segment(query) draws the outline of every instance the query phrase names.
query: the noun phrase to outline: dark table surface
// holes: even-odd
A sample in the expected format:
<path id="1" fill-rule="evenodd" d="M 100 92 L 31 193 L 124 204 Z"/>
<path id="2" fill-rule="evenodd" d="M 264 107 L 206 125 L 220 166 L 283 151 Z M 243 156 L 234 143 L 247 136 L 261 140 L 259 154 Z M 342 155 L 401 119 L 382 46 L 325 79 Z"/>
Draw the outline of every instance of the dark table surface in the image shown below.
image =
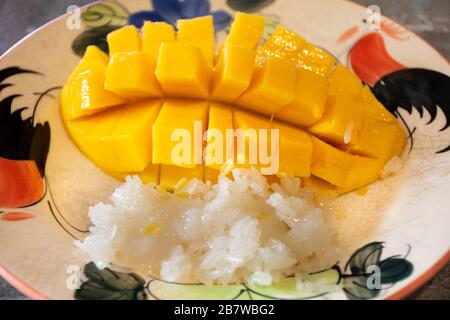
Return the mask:
<path id="1" fill-rule="evenodd" d="M 442 53 L 448 60 L 450 56 L 450 0 L 444 0 L 355 0 L 355 2 L 365 5 L 376 4 L 380 6 L 382 14 L 388 16 L 401 23 L 427 40 Z M 0 0 L 0 55 L 21 38 L 41 25 L 66 12 L 67 6 L 74 4 L 83 5 L 93 1 L 91 0 Z M 450 263 L 435 276 L 435 277 L 420 289 L 411 295 L 408 299 L 450 299 Z M 0 277 L 0 300 L 11 299 L 27 299 Z"/>

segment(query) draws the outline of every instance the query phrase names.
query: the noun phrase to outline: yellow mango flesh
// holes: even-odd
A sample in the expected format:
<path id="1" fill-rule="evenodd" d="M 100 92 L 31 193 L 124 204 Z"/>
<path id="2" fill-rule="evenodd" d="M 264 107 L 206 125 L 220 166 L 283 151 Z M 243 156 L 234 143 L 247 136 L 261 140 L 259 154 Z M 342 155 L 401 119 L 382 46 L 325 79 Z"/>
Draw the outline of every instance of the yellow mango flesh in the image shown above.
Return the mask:
<path id="1" fill-rule="evenodd" d="M 220 170 L 226 161 L 233 161 L 234 157 L 233 146 L 233 116 L 231 107 L 216 103 L 212 103 L 209 109 L 209 113 L 206 150 L 205 155 L 205 166 L 213 169 Z M 230 136 L 228 140 L 230 141 L 227 146 L 227 135 Z"/>
<path id="2" fill-rule="evenodd" d="M 61 98 L 60 102 L 62 115 L 65 120 L 71 120 L 95 113 L 110 107 L 120 105 L 126 103 L 126 99 L 110 91 L 104 89 L 105 75 L 105 71 L 98 68 L 94 68 L 83 72 L 82 72 L 73 78 L 71 82 L 67 83 L 61 93 Z"/>
<path id="3" fill-rule="evenodd" d="M 227 44 L 233 44 L 237 45 L 246 46 L 252 49 L 256 49 L 261 39 L 264 30 L 265 20 L 263 16 L 252 15 L 240 12 L 238 12 L 231 26 L 229 34 L 226 41 Z"/>
<path id="4" fill-rule="evenodd" d="M 310 135 L 300 129 L 278 122 L 272 122 L 272 129 L 279 129 L 279 165 L 278 174 L 282 176 L 310 177 L 311 173 L 311 167 L 313 150 L 313 146 Z"/>
<path id="5" fill-rule="evenodd" d="M 275 118 L 300 126 L 310 126 L 322 118 L 324 112 L 328 94 L 329 81 L 326 78 L 310 71 L 299 69 L 295 95 L 294 100 L 275 114 Z"/>
<path id="6" fill-rule="evenodd" d="M 289 62 L 278 58 L 268 57 L 264 63 L 256 68 L 251 82 L 249 87 L 240 97 L 235 103 L 246 109 L 254 111 L 261 114 L 272 115 L 293 101 L 295 93 L 297 77 L 297 69 Z"/>
<path id="7" fill-rule="evenodd" d="M 302 60 L 302 49 L 306 43 L 306 40 L 301 36 L 282 26 L 278 26 L 273 34 L 269 38 L 261 47 L 258 52 L 258 55 L 263 57 L 272 56 L 289 61 L 296 65 L 298 65 Z"/>
<path id="8" fill-rule="evenodd" d="M 353 155 L 340 150 L 312 136 L 313 147 L 313 151 L 311 171 L 313 175 L 322 179 L 340 188 L 346 192 L 363 186 L 379 178 L 381 168 L 379 160 Z"/>
<path id="9" fill-rule="evenodd" d="M 125 181 L 126 176 L 131 176 L 136 175 L 139 177 L 143 184 L 153 183 L 158 184 L 159 184 L 160 179 L 159 174 L 160 176 L 160 165 L 150 163 L 147 167 L 147 168 L 142 171 L 134 172 L 116 172 L 108 171 L 104 170 L 105 172 L 118 180 L 123 181 Z"/>
<path id="10" fill-rule="evenodd" d="M 324 50 L 310 43 L 306 43 L 302 49 L 301 62 L 300 66 L 305 69 L 316 73 L 324 76 L 328 75 L 330 71 L 333 67 L 336 61 L 335 57 L 330 54 Z"/>
<path id="11" fill-rule="evenodd" d="M 162 92 L 161 87 L 154 74 L 154 71 L 156 66 L 153 60 L 147 54 L 140 52 L 121 52 L 113 55 L 106 70 L 105 87 L 106 89 L 126 98 L 131 99 L 150 97 L 162 97 Z"/>
<path id="12" fill-rule="evenodd" d="M 155 73 L 158 80 L 165 94 L 169 96 L 176 97 L 208 98 L 209 93 L 209 89 L 211 74 L 211 70 L 206 61 L 199 48 L 191 44 L 179 43 L 162 43 L 160 48 L 158 60 Z"/>
<path id="13" fill-rule="evenodd" d="M 323 76 L 327 75 L 333 67 L 336 61 L 336 60 L 333 56 L 322 49 L 308 42 L 302 37 L 294 32 L 282 26 L 278 26 L 275 31 L 270 37 L 262 46 L 259 51 L 259 56 L 262 57 L 274 56 L 291 62 L 295 65 Z"/>
<path id="14" fill-rule="evenodd" d="M 105 70 L 107 66 L 109 59 L 108 55 L 107 55 L 96 46 L 91 45 L 87 47 L 82 59 L 80 61 L 70 76 L 68 82 L 70 82 L 80 73 L 88 70 L 95 69 Z"/>
<path id="15" fill-rule="evenodd" d="M 248 168 L 253 167 L 260 169 L 269 167 L 270 163 L 262 163 L 266 161 L 261 161 L 260 155 L 261 149 L 260 147 L 265 148 L 267 156 L 270 156 L 271 148 L 271 124 L 270 120 L 264 117 L 237 109 L 233 109 L 233 120 L 236 138 L 235 141 L 235 154 L 236 152 L 234 167 Z M 261 142 L 259 130 L 266 129 L 266 142 Z"/>
<path id="16" fill-rule="evenodd" d="M 193 168 L 185 168 L 177 166 L 165 165 L 161 165 L 160 172 L 160 185 L 166 189 L 170 191 L 175 191 L 180 189 L 190 180 L 196 178 L 202 180 L 204 179 L 204 167 L 201 165 L 196 166 Z"/>
<path id="17" fill-rule="evenodd" d="M 265 169 L 272 164 L 262 163 L 258 129 L 267 129 L 266 156 L 276 151 L 280 159 L 276 173 L 266 173 L 268 178 L 277 181 L 284 176 L 302 177 L 307 185 L 316 185 L 339 194 L 359 188 L 379 178 L 379 172 L 389 159 L 402 153 L 406 140 L 405 133 L 396 119 L 374 96 L 351 71 L 339 64 L 335 67 L 334 57 L 286 28 L 279 26 L 266 43 L 256 52 L 264 27 L 264 18 L 238 12 L 231 27 L 229 36 L 215 58 L 212 16 L 178 21 L 178 35 L 170 24 L 147 21 L 142 29 L 142 46 L 137 30 L 133 27 L 124 27 L 108 35 L 111 58 L 93 46 L 87 48 L 85 55 L 73 72 L 61 93 L 61 111 L 70 135 L 84 153 L 107 173 L 121 180 L 128 174 L 138 174 L 144 182 L 159 182 L 170 191 L 180 187 L 179 178 L 198 178 L 217 182 L 221 169 L 239 167 Z M 222 154 L 229 154 L 223 160 L 232 162 L 227 168 L 217 161 L 210 152 L 214 141 L 208 134 L 199 152 L 206 151 L 203 160 L 194 146 L 207 128 L 216 129 L 226 139 L 226 129 L 252 129 L 244 135 L 244 148 L 231 151 L 222 146 Z M 140 105 L 126 101 L 163 95 L 168 97 L 152 118 L 138 107 L 135 112 L 127 111 Z M 174 137 L 179 139 L 172 141 L 172 134 L 179 129 L 190 136 L 189 157 L 173 160 L 172 153 L 180 144 L 180 132 Z M 250 159 L 250 149 L 253 137 L 256 143 L 256 159 Z M 279 129 L 279 142 L 272 141 L 270 129 Z M 174 99 L 178 97 L 201 99 L 204 101 Z M 193 122 L 197 120 L 202 122 L 196 131 Z M 232 107 L 214 101 L 233 103 Z M 242 111 L 238 108 L 252 110 L 255 114 Z M 236 148 L 238 138 L 232 138 Z M 297 127 L 307 128 L 308 133 Z"/>
<path id="18" fill-rule="evenodd" d="M 323 117 L 308 129 L 308 131 L 321 138 L 331 143 L 338 145 L 345 145 L 354 144 L 357 139 L 357 134 L 361 128 L 364 116 L 364 111 L 361 105 L 358 104 L 352 96 L 344 94 L 337 96 L 331 96 L 327 101 Z"/>
<path id="19" fill-rule="evenodd" d="M 338 64 L 328 77 L 330 84 L 329 91 L 329 95 L 336 95 L 345 94 L 351 96 L 355 98 L 359 95 L 363 86 L 362 82 L 357 76 L 344 66 L 342 64 Z"/>
<path id="20" fill-rule="evenodd" d="M 152 60 L 156 63 L 159 53 L 160 46 L 164 42 L 170 43 L 171 42 L 175 42 L 175 32 L 173 26 L 167 23 L 163 22 L 154 22 L 146 21 L 142 28 L 142 52 L 148 54 Z"/>
<path id="21" fill-rule="evenodd" d="M 395 156 L 399 156 L 404 148 L 406 141 L 406 136 L 403 129 L 401 127 L 398 122 L 389 124 L 390 123 L 381 122 L 369 116 L 366 116 L 363 122 L 362 126 L 355 143 L 348 148 L 347 151 L 364 156 L 375 158 L 385 163 Z"/>
<path id="22" fill-rule="evenodd" d="M 230 44 L 226 44 L 222 49 L 213 74 L 213 84 L 212 97 L 214 100 L 228 102 L 233 102 L 249 87 L 255 67 L 256 50 L 243 46 Z"/>
<path id="23" fill-rule="evenodd" d="M 107 35 L 107 39 L 109 50 L 110 57 L 116 53 L 121 52 L 127 52 L 140 51 L 141 46 L 141 42 L 140 37 L 136 28 L 132 25 L 128 25 L 116 30 L 112 32 Z"/>
<path id="24" fill-rule="evenodd" d="M 152 128 L 153 140 L 153 153 L 152 162 L 156 164 L 175 165 L 187 168 L 195 168 L 197 164 L 201 164 L 202 151 L 200 146 L 197 145 L 199 136 L 201 142 L 208 123 L 208 103 L 204 101 L 168 99 L 164 103 L 158 116 Z"/>
<path id="25" fill-rule="evenodd" d="M 364 106 L 364 110 L 366 114 L 366 116 L 374 119 L 381 122 L 393 124 L 398 122 L 394 115 L 385 108 L 376 98 L 371 92 L 369 87 L 365 86 L 360 92 L 359 96 L 357 98 L 358 103 L 360 103 Z"/>
<path id="26" fill-rule="evenodd" d="M 213 63 L 215 46 L 215 36 L 212 16 L 206 16 L 190 19 L 184 19 L 178 20 L 177 25 L 178 28 L 177 41 L 183 43 L 188 43 L 193 44 L 199 47 L 208 65 L 212 65 Z"/>
<path id="27" fill-rule="evenodd" d="M 152 142 L 151 127 L 157 116 L 159 111 L 161 102 L 158 100 L 143 101 L 132 103 L 88 117 L 68 122 L 66 124 L 67 129 L 71 137 L 86 156 L 101 168 L 109 172 L 139 172 L 145 170 L 151 162 L 152 152 Z"/>

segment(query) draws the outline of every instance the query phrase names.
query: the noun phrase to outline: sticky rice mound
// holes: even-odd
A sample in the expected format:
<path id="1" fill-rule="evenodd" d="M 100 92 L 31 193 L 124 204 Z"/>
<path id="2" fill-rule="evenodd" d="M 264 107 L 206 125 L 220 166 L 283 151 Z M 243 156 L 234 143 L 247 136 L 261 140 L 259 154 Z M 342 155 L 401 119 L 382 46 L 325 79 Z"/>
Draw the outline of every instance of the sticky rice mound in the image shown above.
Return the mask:
<path id="1" fill-rule="evenodd" d="M 82 241 L 75 241 L 76 245 L 86 252 L 99 268 L 107 267 L 111 263 L 168 281 L 214 284 L 241 283 L 268 285 L 288 275 L 328 267 L 336 261 L 339 253 L 333 232 L 334 216 L 324 205 L 320 205 L 312 191 L 301 188 L 301 180 L 297 178 L 284 178 L 278 183 L 270 183 L 255 169 L 233 169 L 231 179 L 221 175 L 216 186 L 194 178 L 174 193 L 168 192 L 153 184 L 143 185 L 137 176 L 127 177 L 126 182 L 113 192 L 110 204 L 99 203 L 89 209 L 89 217 L 92 223 L 90 234 Z"/>

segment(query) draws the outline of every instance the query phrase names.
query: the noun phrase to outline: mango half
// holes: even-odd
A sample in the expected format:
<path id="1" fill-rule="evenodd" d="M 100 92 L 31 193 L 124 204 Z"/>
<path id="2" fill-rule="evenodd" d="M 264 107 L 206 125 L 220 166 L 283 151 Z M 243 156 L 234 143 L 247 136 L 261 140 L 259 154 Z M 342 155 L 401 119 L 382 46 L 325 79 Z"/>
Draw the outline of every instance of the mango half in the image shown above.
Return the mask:
<path id="1" fill-rule="evenodd" d="M 395 117 L 383 106 L 351 71 L 337 62 L 333 56 L 287 28 L 279 26 L 266 42 L 260 45 L 264 27 L 264 17 L 241 13 L 237 13 L 228 37 L 217 53 L 211 16 L 181 20 L 177 24 L 177 34 L 172 26 L 163 22 L 145 22 L 142 31 L 142 40 L 138 30 L 129 25 L 110 33 L 107 38 L 110 49 L 109 57 L 94 46 L 88 47 L 83 58 L 70 76 L 61 93 L 61 115 L 68 133 L 80 150 L 100 168 L 113 177 L 123 180 L 127 175 L 138 174 L 145 183 L 154 182 L 169 190 L 177 190 L 189 179 L 195 178 L 215 183 L 221 175 L 229 175 L 232 167 L 257 168 L 272 182 L 278 177 L 295 176 L 303 179 L 305 186 L 342 193 L 358 189 L 379 179 L 381 170 L 392 157 L 401 155 L 406 143 L 405 132 Z M 187 143 L 184 149 L 179 142 Z"/>

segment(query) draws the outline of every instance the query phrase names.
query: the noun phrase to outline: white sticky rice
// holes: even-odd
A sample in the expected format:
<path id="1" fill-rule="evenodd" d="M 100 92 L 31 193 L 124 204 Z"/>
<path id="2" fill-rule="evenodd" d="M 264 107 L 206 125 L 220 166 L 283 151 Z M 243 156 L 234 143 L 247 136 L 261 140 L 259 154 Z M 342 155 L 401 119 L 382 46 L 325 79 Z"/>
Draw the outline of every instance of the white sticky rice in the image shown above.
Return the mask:
<path id="1" fill-rule="evenodd" d="M 190 181 L 180 190 L 174 193 L 167 192 L 153 184 L 143 185 L 137 176 L 127 177 L 126 182 L 113 193 L 110 204 L 100 203 L 90 208 L 89 217 L 92 223 L 91 234 L 82 242 L 76 240 L 76 245 L 85 251 L 100 269 L 112 263 L 146 274 L 156 276 L 168 281 L 214 283 L 221 284 L 243 282 L 254 284 L 268 285 L 287 275 L 329 267 L 336 262 L 338 252 L 333 233 L 334 215 L 323 206 L 318 205 L 311 191 L 302 189 L 298 178 L 286 178 L 281 180 L 281 184 L 270 184 L 256 170 L 233 169 L 233 179 L 220 177 L 218 184 L 213 186 L 196 179 Z"/>

